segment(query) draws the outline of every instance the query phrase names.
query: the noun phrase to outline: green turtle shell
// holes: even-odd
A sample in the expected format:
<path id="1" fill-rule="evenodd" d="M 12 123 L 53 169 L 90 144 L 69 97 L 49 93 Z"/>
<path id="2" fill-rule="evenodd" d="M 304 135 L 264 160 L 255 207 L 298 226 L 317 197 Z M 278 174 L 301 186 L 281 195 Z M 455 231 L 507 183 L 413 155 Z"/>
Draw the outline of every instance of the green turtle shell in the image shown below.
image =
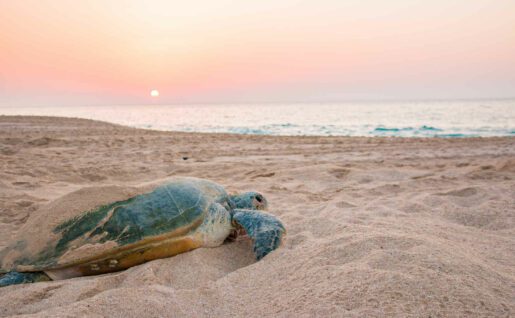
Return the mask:
<path id="1" fill-rule="evenodd" d="M 157 185 L 149 185 L 142 187 L 121 187 L 115 186 L 86 188 L 71 193 L 50 203 L 28 220 L 8 246 L 0 254 L 0 267 L 2 272 L 13 270 L 20 271 L 48 271 L 70 268 L 71 272 L 61 276 L 77 276 L 95 274 L 123 269 L 152 259 L 174 255 L 200 246 L 201 242 L 193 240 L 191 234 L 199 227 L 213 202 L 219 202 L 227 207 L 228 197 L 223 187 L 207 180 L 192 178 L 176 178 Z"/>

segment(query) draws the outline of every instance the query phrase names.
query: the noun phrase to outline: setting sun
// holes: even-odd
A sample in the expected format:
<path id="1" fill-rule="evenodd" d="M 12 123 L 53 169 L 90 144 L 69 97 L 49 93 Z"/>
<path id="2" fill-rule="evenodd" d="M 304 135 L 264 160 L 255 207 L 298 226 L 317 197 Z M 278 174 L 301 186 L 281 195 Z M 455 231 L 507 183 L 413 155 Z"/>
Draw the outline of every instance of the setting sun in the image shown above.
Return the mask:
<path id="1" fill-rule="evenodd" d="M 276 316 L 515 317 L 515 75 L 515 0 L 265 0 L 259 1 L 211 0 L 0 0 L 0 259 L 0 318 L 28 312 L 36 316 L 211 316 L 216 317 Z"/>

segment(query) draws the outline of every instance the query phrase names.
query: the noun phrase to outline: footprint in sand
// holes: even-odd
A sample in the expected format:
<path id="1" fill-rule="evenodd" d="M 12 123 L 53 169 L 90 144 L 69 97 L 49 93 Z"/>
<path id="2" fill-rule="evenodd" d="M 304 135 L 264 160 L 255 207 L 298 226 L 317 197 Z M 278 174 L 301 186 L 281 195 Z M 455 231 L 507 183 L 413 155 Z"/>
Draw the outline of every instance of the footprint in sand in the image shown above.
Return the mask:
<path id="1" fill-rule="evenodd" d="M 336 203 L 335 202 L 335 206 L 338 208 L 352 208 L 357 206 L 355 205 L 345 201 L 341 201 Z"/>
<path id="2" fill-rule="evenodd" d="M 480 206 L 482 204 L 491 199 L 486 193 L 485 191 L 480 188 L 476 187 L 468 187 L 464 188 L 441 193 L 436 193 L 435 195 L 443 198 L 447 197 L 449 202 L 462 207 L 467 207 L 467 208 Z"/>
<path id="3" fill-rule="evenodd" d="M 46 137 L 43 137 L 39 138 L 33 139 L 27 142 L 29 145 L 34 146 L 45 146 L 49 144 L 50 142 L 55 141 L 57 140 L 52 138 Z"/>
<path id="4" fill-rule="evenodd" d="M 18 151 L 18 149 L 11 147 L 1 147 L 0 150 L 0 154 L 5 155 L 13 155 L 17 153 Z"/>
<path id="5" fill-rule="evenodd" d="M 275 172 L 271 172 L 269 173 L 265 173 L 252 176 L 251 179 L 262 178 L 266 178 L 271 177 L 275 175 Z"/>
<path id="6" fill-rule="evenodd" d="M 17 187 L 21 187 L 25 189 L 34 189 L 39 187 L 41 185 L 37 182 L 32 182 L 21 181 L 17 182 L 13 182 L 11 183 L 12 185 Z"/>
<path id="7" fill-rule="evenodd" d="M 333 168 L 335 169 L 330 169 L 329 172 L 335 177 L 339 179 L 342 179 L 346 177 L 351 171 L 351 170 L 343 168 Z"/>
<path id="8" fill-rule="evenodd" d="M 469 197 L 477 194 L 478 192 L 476 188 L 471 187 L 467 187 L 462 189 L 449 191 L 450 192 L 441 193 L 437 193 L 437 195 L 446 196 L 446 195 L 450 196 L 461 197 Z"/>

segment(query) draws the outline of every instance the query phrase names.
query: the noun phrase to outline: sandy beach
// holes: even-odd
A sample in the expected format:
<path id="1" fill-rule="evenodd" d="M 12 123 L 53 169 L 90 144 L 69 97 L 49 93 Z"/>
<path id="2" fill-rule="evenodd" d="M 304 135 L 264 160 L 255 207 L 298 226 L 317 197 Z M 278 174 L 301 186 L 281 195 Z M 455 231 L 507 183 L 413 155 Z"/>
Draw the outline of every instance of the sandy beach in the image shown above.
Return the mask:
<path id="1" fill-rule="evenodd" d="M 166 132 L 136 129 L 89 120 L 48 117 L 0 116 L 0 250 L 26 221 L 38 213 L 38 208 L 63 195 L 84 187 L 115 184 L 135 185 L 172 176 L 191 176 L 209 179 L 224 185 L 228 191 L 260 190 L 268 199 L 271 213 L 283 220 L 288 232 L 284 245 L 260 261 L 255 262 L 249 241 L 229 243 L 217 248 L 203 248 L 171 258 L 153 261 L 118 273 L 0 288 L 0 316 L 49 317 L 382 317 L 510 317 L 515 315 L 515 137 L 446 139 L 339 137 L 284 137 Z"/>

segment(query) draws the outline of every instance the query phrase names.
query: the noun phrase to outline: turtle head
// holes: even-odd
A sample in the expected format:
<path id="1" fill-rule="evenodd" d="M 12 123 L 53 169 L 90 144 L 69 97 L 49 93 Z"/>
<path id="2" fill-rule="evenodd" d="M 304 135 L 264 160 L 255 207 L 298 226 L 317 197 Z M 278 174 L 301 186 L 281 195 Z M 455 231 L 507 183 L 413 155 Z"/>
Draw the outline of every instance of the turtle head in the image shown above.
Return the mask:
<path id="1" fill-rule="evenodd" d="M 257 192 L 244 192 L 246 193 L 231 195 L 230 198 L 234 204 L 236 209 L 242 209 L 261 210 L 265 210 L 268 206 L 267 200 L 265 199 L 263 195 Z"/>

